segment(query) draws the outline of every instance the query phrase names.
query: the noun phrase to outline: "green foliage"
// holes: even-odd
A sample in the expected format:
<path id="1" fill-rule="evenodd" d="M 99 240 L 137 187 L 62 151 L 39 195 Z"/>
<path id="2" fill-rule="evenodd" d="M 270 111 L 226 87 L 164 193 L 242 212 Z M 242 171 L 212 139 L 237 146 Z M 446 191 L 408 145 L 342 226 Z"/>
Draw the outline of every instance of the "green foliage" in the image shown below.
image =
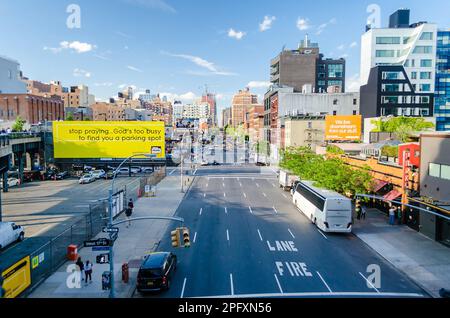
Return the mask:
<path id="1" fill-rule="evenodd" d="M 399 138 L 402 142 L 407 142 L 411 133 L 429 130 L 434 128 L 436 126 L 432 123 L 427 121 L 423 118 L 419 117 L 407 117 L 401 116 L 399 117 L 393 117 L 388 119 L 382 118 L 376 119 L 371 122 L 377 127 L 371 131 L 374 132 L 381 132 L 396 133 Z"/>
<path id="2" fill-rule="evenodd" d="M 16 120 L 12 127 L 12 131 L 15 132 L 22 132 L 26 123 L 26 121 L 19 116 L 16 119 Z"/>
<path id="3" fill-rule="evenodd" d="M 354 170 L 344 163 L 344 161 L 338 158 L 328 159 L 314 153 L 307 147 L 290 148 L 285 151 L 280 166 L 290 171 L 298 176 L 303 180 L 315 181 L 315 185 L 319 187 L 329 189 L 345 195 L 353 196 L 359 194 L 369 193 L 373 186 L 373 177 L 369 174 L 368 166 L 361 169 Z"/>
<path id="4" fill-rule="evenodd" d="M 66 121 L 74 121 L 74 118 L 73 113 L 68 113 L 66 117 Z"/>
<path id="5" fill-rule="evenodd" d="M 332 145 L 331 146 L 327 146 L 327 150 L 326 148 L 327 153 L 334 154 L 338 155 L 345 154 L 345 152 L 343 150 L 336 146 Z"/>
<path id="6" fill-rule="evenodd" d="M 382 156 L 393 157 L 398 157 L 398 150 L 399 152 L 398 146 L 384 146 L 381 150 L 381 154 Z"/>

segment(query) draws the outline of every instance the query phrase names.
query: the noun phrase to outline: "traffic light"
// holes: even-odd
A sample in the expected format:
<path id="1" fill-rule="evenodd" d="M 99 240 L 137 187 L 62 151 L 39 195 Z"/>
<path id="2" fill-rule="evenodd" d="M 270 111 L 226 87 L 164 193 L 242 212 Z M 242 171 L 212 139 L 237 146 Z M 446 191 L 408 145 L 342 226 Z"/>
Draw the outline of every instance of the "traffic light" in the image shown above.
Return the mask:
<path id="1" fill-rule="evenodd" d="M 182 245 L 186 248 L 189 248 L 190 247 L 190 243 L 189 230 L 187 228 L 183 228 L 182 230 L 183 240 L 184 245 Z"/>
<path id="2" fill-rule="evenodd" d="M 171 234 L 172 246 L 176 248 L 180 247 L 180 234 L 179 229 L 177 229 L 171 232 Z"/>

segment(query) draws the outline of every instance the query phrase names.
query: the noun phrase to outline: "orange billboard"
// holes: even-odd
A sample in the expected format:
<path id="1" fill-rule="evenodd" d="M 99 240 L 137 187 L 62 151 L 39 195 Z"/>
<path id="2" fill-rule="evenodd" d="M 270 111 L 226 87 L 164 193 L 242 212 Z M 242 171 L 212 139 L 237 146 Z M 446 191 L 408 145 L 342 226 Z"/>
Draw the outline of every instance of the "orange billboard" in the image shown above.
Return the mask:
<path id="1" fill-rule="evenodd" d="M 330 140 L 345 141 L 357 141 L 361 140 L 362 120 L 362 115 L 353 115 L 351 116 L 326 116 L 325 140 L 330 141 Z"/>

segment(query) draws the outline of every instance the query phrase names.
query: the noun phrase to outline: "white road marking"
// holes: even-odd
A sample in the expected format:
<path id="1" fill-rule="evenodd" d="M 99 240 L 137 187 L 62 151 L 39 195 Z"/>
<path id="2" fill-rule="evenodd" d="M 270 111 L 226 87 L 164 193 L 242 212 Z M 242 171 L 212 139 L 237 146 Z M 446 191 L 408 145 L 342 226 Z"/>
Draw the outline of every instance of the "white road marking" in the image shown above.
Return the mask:
<path id="1" fill-rule="evenodd" d="M 247 197 L 246 193 L 243 193 L 244 197 L 247 198 Z"/>
<path id="2" fill-rule="evenodd" d="M 306 292 L 302 293 L 282 293 L 284 294 L 276 293 L 248 294 L 232 295 L 223 295 L 204 297 L 200 298 L 263 298 L 286 297 L 308 297 L 306 298 L 314 297 L 350 297 L 348 298 L 357 297 L 400 297 L 409 298 L 413 297 L 418 298 L 422 298 L 426 297 L 422 294 L 414 293 L 407 293 L 385 292 L 378 293 L 372 292 L 335 292 L 331 293 L 327 292 Z"/>
<path id="3" fill-rule="evenodd" d="M 228 214 L 228 211 L 226 207 L 225 208 L 225 214 Z"/>
<path id="4" fill-rule="evenodd" d="M 263 241 L 263 240 L 260 230 L 258 229 L 257 231 L 261 241 Z"/>
<path id="5" fill-rule="evenodd" d="M 276 208 L 274 206 L 273 209 L 274 210 L 277 215 L 278 213 L 278 212 Z"/>
<path id="6" fill-rule="evenodd" d="M 169 174 L 170 175 L 172 175 L 176 170 L 177 169 L 173 169 Z"/>
<path id="7" fill-rule="evenodd" d="M 295 239 L 295 237 L 291 230 L 289 228 L 288 231 L 293 238 Z"/>
<path id="8" fill-rule="evenodd" d="M 224 197 L 226 197 L 226 193 L 224 193 Z"/>
<path id="9" fill-rule="evenodd" d="M 230 272 L 230 279 L 231 295 L 234 296 L 234 287 L 233 280 L 233 276 Z"/>
<path id="10" fill-rule="evenodd" d="M 288 197 L 287 198 L 286 194 L 283 193 L 282 195 L 287 199 Z"/>
<path id="11" fill-rule="evenodd" d="M 249 210 L 252 215 L 253 213 L 251 206 L 250 208 L 249 206 Z"/>
<path id="12" fill-rule="evenodd" d="M 274 274 L 275 279 L 276 281 L 281 294 L 283 294 L 283 291 L 280 283 L 276 274 Z"/>
<path id="13" fill-rule="evenodd" d="M 263 192 L 263 196 L 266 197 L 268 196 Z"/>
<path id="14" fill-rule="evenodd" d="M 197 232 L 195 232 L 193 242 L 194 244 L 196 242 Z"/>
<path id="15" fill-rule="evenodd" d="M 331 289 L 324 279 L 320 273 L 321 272 L 316 271 L 316 273 L 317 273 L 319 277 L 322 281 L 329 291 L 331 294 L 332 292 L 332 290 Z"/>
<path id="16" fill-rule="evenodd" d="M 205 199 L 206 197 L 206 193 L 205 192 L 203 196 L 204 196 Z"/>
<path id="17" fill-rule="evenodd" d="M 367 283 L 368 284 L 379 294 L 381 292 L 365 277 L 360 271 L 359 273 Z"/>
<path id="18" fill-rule="evenodd" d="M 228 228 L 226 231 L 227 241 L 230 241 L 229 233 Z"/>
<path id="19" fill-rule="evenodd" d="M 225 189 L 225 183 L 222 184 Z"/>
<path id="20" fill-rule="evenodd" d="M 256 186 L 259 188 L 261 186 L 257 183 L 256 182 Z"/>
<path id="21" fill-rule="evenodd" d="M 242 183 L 238 183 L 240 184 L 240 187 L 242 187 Z"/>
<path id="22" fill-rule="evenodd" d="M 187 278 L 184 278 L 184 280 L 183 284 L 180 298 L 183 298 L 185 289 L 186 283 Z"/>
<path id="23" fill-rule="evenodd" d="M 276 187 L 274 183 L 271 184 L 273 185 L 271 186 Z"/>
<path id="24" fill-rule="evenodd" d="M 199 214 L 200 215 L 202 215 L 203 209 L 204 208 L 201 208 Z"/>
<path id="25" fill-rule="evenodd" d="M 206 185 L 206 188 L 208 188 L 209 184 L 208 182 Z"/>
<path id="26" fill-rule="evenodd" d="M 319 229 L 316 230 L 326 239 L 328 239 L 326 235 Z"/>

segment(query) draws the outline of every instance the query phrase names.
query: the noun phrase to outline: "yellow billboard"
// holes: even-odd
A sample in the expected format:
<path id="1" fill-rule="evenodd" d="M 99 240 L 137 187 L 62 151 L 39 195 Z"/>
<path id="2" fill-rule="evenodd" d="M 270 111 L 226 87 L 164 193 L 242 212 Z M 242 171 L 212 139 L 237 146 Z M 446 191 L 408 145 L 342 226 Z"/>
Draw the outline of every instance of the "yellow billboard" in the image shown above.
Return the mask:
<path id="1" fill-rule="evenodd" d="M 3 287 L 5 291 L 4 298 L 15 298 L 18 296 L 31 285 L 30 259 L 30 257 L 28 256 L 18 261 L 18 262 L 1 273 L 4 280 Z"/>
<path id="2" fill-rule="evenodd" d="M 157 121 L 153 122 L 144 122 L 137 121 L 133 122 L 53 122 L 54 158 L 59 159 L 124 159 L 137 154 L 152 154 L 158 159 L 165 159 L 165 126 L 164 122 Z"/>
<path id="3" fill-rule="evenodd" d="M 353 115 L 351 116 L 326 116 L 325 140 L 350 141 L 357 141 L 361 140 L 362 120 L 362 115 Z"/>

